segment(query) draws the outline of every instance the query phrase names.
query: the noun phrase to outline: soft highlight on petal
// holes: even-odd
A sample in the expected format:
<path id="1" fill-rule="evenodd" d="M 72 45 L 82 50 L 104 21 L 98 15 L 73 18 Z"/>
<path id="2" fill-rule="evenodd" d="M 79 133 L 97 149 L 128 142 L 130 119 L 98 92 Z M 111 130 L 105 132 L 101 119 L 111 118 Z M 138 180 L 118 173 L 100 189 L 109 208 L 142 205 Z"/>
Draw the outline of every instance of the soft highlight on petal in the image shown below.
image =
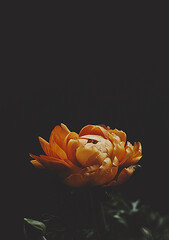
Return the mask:
<path id="1" fill-rule="evenodd" d="M 107 130 L 100 126 L 96 125 L 88 125 L 83 128 L 82 129 L 79 134 L 79 137 L 86 135 L 99 135 L 104 137 L 105 139 L 106 137 L 106 132 Z"/>
<path id="2" fill-rule="evenodd" d="M 52 153 L 53 157 L 56 153 L 56 158 L 58 156 L 60 158 L 64 160 L 65 159 L 67 159 L 67 156 L 64 150 L 60 147 L 59 146 L 52 138 L 50 142 L 50 147 L 53 154 Z"/>
<path id="3" fill-rule="evenodd" d="M 58 146 L 64 150 L 65 150 L 64 147 L 64 140 L 66 136 L 70 133 L 69 129 L 65 126 L 67 125 L 61 124 L 61 126 L 57 125 L 52 131 L 50 136 L 49 143 L 54 141 L 55 142 L 56 142 Z"/>
<path id="4" fill-rule="evenodd" d="M 80 144 L 78 140 L 70 139 L 67 145 L 67 149 L 66 150 L 68 158 L 70 161 L 76 164 L 78 163 L 76 157 L 76 151 Z"/>

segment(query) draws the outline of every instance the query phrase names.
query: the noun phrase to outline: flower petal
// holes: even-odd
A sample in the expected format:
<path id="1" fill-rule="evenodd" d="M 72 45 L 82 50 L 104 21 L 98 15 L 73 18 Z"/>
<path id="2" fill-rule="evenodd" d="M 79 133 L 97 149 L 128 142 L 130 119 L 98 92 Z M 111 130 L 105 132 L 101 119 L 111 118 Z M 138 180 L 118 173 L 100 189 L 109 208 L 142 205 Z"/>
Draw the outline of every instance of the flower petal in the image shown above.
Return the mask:
<path id="1" fill-rule="evenodd" d="M 89 175 L 91 179 L 92 185 L 102 185 L 112 180 L 116 176 L 118 169 L 118 162 L 117 158 L 115 158 L 113 163 L 112 163 L 110 158 L 106 158 L 103 163 L 102 165 L 92 172 L 87 170 L 86 175 Z M 90 168 L 89 169 L 90 171 Z"/>
<path id="2" fill-rule="evenodd" d="M 65 160 L 58 158 L 50 156 L 42 155 L 40 155 L 40 157 L 39 161 L 43 163 L 44 162 L 52 162 L 57 163 L 55 162 L 60 163 L 70 168 L 73 166 L 71 165 Z"/>
<path id="3" fill-rule="evenodd" d="M 140 142 L 136 143 L 134 143 L 134 147 L 130 142 L 127 142 L 126 151 L 126 153 L 123 159 L 121 160 L 120 165 L 120 166 L 127 167 L 131 165 L 134 165 L 135 164 L 141 159 L 142 155 L 142 147 Z"/>
<path id="4" fill-rule="evenodd" d="M 121 142 L 117 144 L 114 144 L 113 155 L 112 156 L 114 159 L 115 155 L 119 161 L 119 164 L 120 162 L 123 158 L 125 154 L 125 146 L 124 148 L 125 143 L 123 142 Z"/>
<path id="5" fill-rule="evenodd" d="M 70 139 L 67 145 L 66 154 L 67 152 L 68 159 L 74 163 L 74 164 L 78 164 L 77 160 L 76 159 L 76 151 L 80 144 L 78 140 Z"/>
<path id="6" fill-rule="evenodd" d="M 50 144 L 51 151 L 53 156 L 55 157 L 59 156 L 57 157 L 64 160 L 67 159 L 67 156 L 64 150 L 60 147 L 59 146 L 54 140 L 54 139 L 51 138 L 50 141 L 49 145 Z"/>
<path id="7" fill-rule="evenodd" d="M 49 144 L 46 140 L 39 136 L 38 139 L 39 137 L 39 141 L 43 150 L 46 155 L 50 155 L 50 148 Z"/>
<path id="8" fill-rule="evenodd" d="M 62 123 L 61 122 L 61 128 L 66 132 L 64 133 L 68 133 L 66 134 L 70 133 L 70 131 L 66 125 Z"/>
<path id="9" fill-rule="evenodd" d="M 119 130 L 115 128 L 116 129 L 110 130 L 112 129 L 108 130 L 110 133 L 113 133 L 120 137 L 121 141 L 125 142 L 126 144 L 126 133 L 121 130 Z"/>
<path id="10" fill-rule="evenodd" d="M 107 131 L 107 138 L 111 141 L 113 145 L 118 144 L 122 141 L 121 140 L 119 136 L 112 132 L 113 133 L 111 133 Z"/>
<path id="11" fill-rule="evenodd" d="M 70 132 L 66 126 L 67 125 L 61 124 L 61 126 L 57 125 L 52 131 L 50 136 L 49 143 L 52 141 L 53 143 L 53 141 L 57 143 L 58 146 L 64 150 L 65 150 L 64 147 L 64 140 L 65 138 Z"/>
<path id="12" fill-rule="evenodd" d="M 32 158 L 37 160 L 38 162 L 40 158 L 40 157 L 36 155 L 29 153 L 30 157 L 32 157 Z"/>
<path id="13" fill-rule="evenodd" d="M 90 147 L 86 145 L 81 145 L 77 148 L 76 153 L 76 158 L 77 160 L 82 166 L 87 167 L 97 163 L 100 163 L 101 165 L 101 159 L 99 158 L 101 154 L 105 154 L 104 153 L 100 153 L 96 147 L 95 146 L 91 147 Z M 105 155 L 107 156 L 106 152 Z"/>
<path id="14" fill-rule="evenodd" d="M 81 130 L 79 134 L 79 137 L 86 135 L 89 135 L 87 134 L 92 135 L 90 134 L 95 135 L 99 135 L 104 137 L 105 138 L 106 138 L 107 130 L 104 128 L 100 126 L 96 125 L 88 125 L 83 128 Z"/>
<path id="15" fill-rule="evenodd" d="M 30 162 L 35 166 L 33 167 L 44 169 L 45 168 L 41 163 L 36 160 L 31 160 Z"/>
<path id="16" fill-rule="evenodd" d="M 133 158 L 125 165 L 128 166 L 133 165 L 137 164 L 137 163 L 142 157 L 143 156 L 139 156 L 134 158 Z"/>
<path id="17" fill-rule="evenodd" d="M 122 170 L 117 177 L 117 179 L 112 181 L 110 186 L 113 186 L 125 183 L 131 176 L 135 170 L 133 165 L 127 168 L 123 168 Z"/>
<path id="18" fill-rule="evenodd" d="M 31 157 L 35 159 L 39 162 L 44 166 L 45 163 L 50 161 L 57 162 L 61 163 L 68 167 L 70 167 L 70 165 L 65 161 L 61 159 L 49 156 L 43 155 L 37 156 L 33 154 L 29 154 Z"/>
<path id="19" fill-rule="evenodd" d="M 132 158 L 133 154 L 133 145 L 129 142 L 127 142 L 127 145 L 125 147 L 125 153 L 122 159 L 120 160 L 119 165 L 124 167 L 125 166 L 126 167 L 128 163 Z"/>
<path id="20" fill-rule="evenodd" d="M 107 181 L 109 181 L 114 178 L 117 172 L 118 168 L 118 161 L 116 157 L 113 163 L 111 163 L 111 160 L 107 158 L 101 168 L 99 165 L 93 165 L 82 170 L 82 172 L 72 174 L 65 179 L 65 184 L 66 184 L 73 187 L 92 186 L 103 184 Z"/>
<path id="21" fill-rule="evenodd" d="M 66 185 L 74 187 L 81 187 L 87 185 L 89 179 L 84 176 L 83 174 L 79 173 L 74 173 L 76 174 L 72 174 L 66 178 L 64 182 L 65 182 Z"/>
<path id="22" fill-rule="evenodd" d="M 140 142 L 136 143 L 135 141 L 134 146 L 134 156 L 132 157 L 136 157 L 141 156 L 142 158 L 142 146 Z"/>
<path id="23" fill-rule="evenodd" d="M 80 132 L 79 135 L 79 137 L 85 135 L 89 134 L 91 131 L 93 127 L 93 125 L 88 125 L 84 127 L 83 127 Z"/>
<path id="24" fill-rule="evenodd" d="M 77 172 L 82 171 L 80 170 L 82 169 L 77 166 L 72 162 L 68 159 L 64 159 L 64 160 L 58 158 L 42 155 L 40 155 L 41 158 L 51 161 L 57 161 L 61 163 L 64 163 L 64 165 L 68 166 L 71 170 Z"/>
<path id="25" fill-rule="evenodd" d="M 79 138 L 79 135 L 75 132 L 70 132 L 66 137 L 64 141 L 65 148 L 65 150 L 70 139 L 75 139 L 75 140 Z"/>
<path id="26" fill-rule="evenodd" d="M 72 166 L 70 166 L 67 162 L 60 159 L 54 158 L 48 156 L 40 155 L 40 159 L 39 160 L 42 165 L 46 168 L 54 173 L 57 173 L 58 176 L 63 179 L 69 175 L 71 174 L 72 170 Z"/>

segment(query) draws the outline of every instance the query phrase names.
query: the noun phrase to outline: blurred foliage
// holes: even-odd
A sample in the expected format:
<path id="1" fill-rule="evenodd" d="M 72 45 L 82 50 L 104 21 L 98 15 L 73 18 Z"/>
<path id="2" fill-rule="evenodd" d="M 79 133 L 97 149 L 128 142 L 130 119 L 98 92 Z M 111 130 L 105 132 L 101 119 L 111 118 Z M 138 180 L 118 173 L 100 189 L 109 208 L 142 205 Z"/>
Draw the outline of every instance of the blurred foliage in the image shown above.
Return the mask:
<path id="1" fill-rule="evenodd" d="M 40 240 L 45 240 L 44 234 L 45 235 L 46 233 L 46 227 L 44 223 L 36 220 L 25 218 L 24 219 L 24 232 L 26 239 L 37 240 L 37 239 Z"/>
<path id="2" fill-rule="evenodd" d="M 42 226 L 44 237 L 48 240 L 87 240 L 85 239 L 94 240 L 101 239 L 114 240 L 165 240 L 169 240 L 169 215 L 162 215 L 158 212 L 153 210 L 150 206 L 145 205 L 138 200 L 134 201 L 125 199 L 120 193 L 116 193 L 104 191 L 93 191 L 89 190 L 84 196 L 84 193 L 75 191 L 71 193 L 70 198 L 67 199 L 67 202 L 63 202 L 63 206 L 62 211 L 58 211 L 51 213 L 43 213 L 37 220 L 43 224 L 38 224 L 35 220 L 35 229 L 39 230 L 39 226 Z M 96 204 L 97 198 L 100 205 Z M 82 205 L 77 204 L 82 201 Z M 43 223 L 46 226 L 45 231 Z M 28 238 L 32 240 L 36 238 Z M 70 204 L 66 205 L 68 201 Z M 99 210 L 101 214 L 98 214 Z M 100 232 L 102 231 L 103 235 Z"/>

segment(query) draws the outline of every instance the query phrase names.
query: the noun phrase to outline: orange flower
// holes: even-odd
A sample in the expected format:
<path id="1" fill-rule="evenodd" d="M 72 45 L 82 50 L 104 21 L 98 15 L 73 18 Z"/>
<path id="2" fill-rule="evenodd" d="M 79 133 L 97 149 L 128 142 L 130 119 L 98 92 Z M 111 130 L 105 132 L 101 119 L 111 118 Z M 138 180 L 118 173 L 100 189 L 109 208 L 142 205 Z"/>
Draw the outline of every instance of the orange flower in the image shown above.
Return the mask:
<path id="1" fill-rule="evenodd" d="M 61 124 L 61 126 L 57 125 L 51 133 L 49 142 L 40 137 L 39 140 L 44 152 L 46 155 L 37 156 L 32 154 L 29 155 L 35 159 L 30 162 L 37 168 L 45 168 L 57 174 L 61 181 L 70 186 L 76 187 L 87 186 L 94 186 L 98 185 L 107 186 L 117 185 L 123 183 L 128 180 L 135 170 L 135 164 L 142 158 L 142 148 L 140 142 L 134 143 L 134 147 L 130 142 L 126 141 L 126 134 L 122 131 L 116 129 L 112 130 L 104 125 L 88 125 L 82 128 L 79 134 L 70 131 L 65 124 Z"/>

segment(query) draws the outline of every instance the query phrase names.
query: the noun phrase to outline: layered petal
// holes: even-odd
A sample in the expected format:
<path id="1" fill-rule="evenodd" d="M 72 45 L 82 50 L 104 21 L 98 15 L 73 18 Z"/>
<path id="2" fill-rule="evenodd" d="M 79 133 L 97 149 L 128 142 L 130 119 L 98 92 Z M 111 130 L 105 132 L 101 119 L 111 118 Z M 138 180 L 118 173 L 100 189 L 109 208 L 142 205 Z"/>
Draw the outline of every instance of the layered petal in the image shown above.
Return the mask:
<path id="1" fill-rule="evenodd" d="M 110 129 L 110 127 L 103 125 L 88 125 L 82 128 L 79 134 L 70 131 L 65 124 L 61 124 L 56 126 L 52 131 L 48 142 L 41 137 L 39 139 L 42 149 L 46 155 L 37 156 L 32 154 L 29 155 L 34 159 L 30 161 L 36 168 L 45 168 L 57 174 L 61 180 L 61 181 L 70 186 L 76 187 L 101 185 L 105 187 L 121 184 L 128 180 L 133 173 L 135 164 L 142 158 L 142 147 L 140 142 L 132 144 L 129 142 L 126 143 L 126 135 L 122 130 L 114 129 Z"/>
<path id="2" fill-rule="evenodd" d="M 109 183 L 103 186 L 107 187 L 110 186 L 114 186 L 119 185 L 125 183 L 128 179 L 129 181 L 129 179 L 134 172 L 135 170 L 134 166 L 133 165 L 127 168 L 123 168 L 121 172 L 117 175 L 116 179 L 113 180 Z"/>
<path id="3" fill-rule="evenodd" d="M 134 146 L 129 142 L 127 142 L 127 144 L 125 148 L 125 154 L 123 158 L 120 162 L 120 166 L 125 167 L 136 164 L 141 158 L 142 156 L 142 147 L 140 142 L 136 143 L 135 141 Z"/>
<path id="4" fill-rule="evenodd" d="M 125 146 L 124 148 L 125 142 L 121 142 L 117 144 L 114 144 L 113 155 L 112 153 L 112 158 L 117 157 L 117 158 L 119 162 L 119 164 L 124 157 L 125 155 L 126 150 L 125 152 Z"/>
<path id="5" fill-rule="evenodd" d="M 66 125 L 62 124 L 60 125 L 62 126 L 57 125 L 53 130 L 51 133 L 49 141 L 49 143 L 54 142 L 56 142 L 57 145 L 64 150 L 65 150 L 65 147 L 64 142 L 65 138 L 70 132 L 70 131 L 67 127 Z"/>
<path id="6" fill-rule="evenodd" d="M 51 155 L 55 156 L 56 154 L 56 158 L 58 155 L 59 158 L 64 160 L 67 159 L 67 156 L 64 150 L 60 147 L 59 146 L 54 140 L 55 139 L 51 138 L 50 141 L 49 145 L 50 144 L 51 151 L 53 154 Z"/>
<path id="7" fill-rule="evenodd" d="M 88 175 L 89 175 L 91 179 L 92 185 L 102 185 L 112 180 L 116 176 L 118 169 L 118 161 L 116 157 L 113 162 L 112 162 L 110 158 L 106 158 L 103 163 L 100 167 L 92 172 L 89 171 L 85 174 Z"/>
<path id="8" fill-rule="evenodd" d="M 105 138 L 106 138 L 107 132 L 106 134 L 107 130 L 106 129 L 100 126 L 96 125 L 88 125 L 84 127 L 83 127 L 80 132 L 79 135 L 79 137 L 86 135 L 99 135 Z"/>
<path id="9" fill-rule="evenodd" d="M 81 171 L 81 169 L 71 163 L 72 162 L 68 163 L 67 162 L 58 158 L 53 157 L 49 156 L 42 155 L 38 156 L 31 154 L 29 155 L 36 160 L 32 160 L 33 162 L 31 163 L 37 167 L 45 168 L 55 173 L 61 177 L 61 178 L 66 177 L 72 173 L 73 172 L 77 172 Z"/>
<path id="10" fill-rule="evenodd" d="M 61 159 L 49 156 L 43 155 L 37 156 L 33 154 L 30 153 L 29 155 L 43 165 L 43 166 L 48 168 L 48 164 L 49 162 L 53 162 L 57 164 L 58 163 L 60 163 L 70 168 L 72 167 L 65 161 Z"/>
<path id="11" fill-rule="evenodd" d="M 76 158 L 79 163 L 83 166 L 86 167 L 88 167 L 92 165 L 96 165 L 96 164 L 100 165 L 103 163 L 104 159 L 111 156 L 113 149 L 113 147 L 111 143 L 108 139 L 103 138 L 102 136 L 96 135 L 83 135 L 85 136 L 81 136 L 79 139 L 80 144 L 76 151 Z"/>
<path id="12" fill-rule="evenodd" d="M 116 158 L 112 164 L 111 160 L 108 158 L 106 158 L 101 166 L 97 165 L 93 165 L 82 170 L 81 172 L 72 174 L 65 179 L 65 183 L 70 186 L 76 187 L 89 186 L 93 186 L 102 185 L 112 180 L 116 176 L 118 169 L 118 161 Z"/>
<path id="13" fill-rule="evenodd" d="M 78 163 L 76 157 L 76 151 L 80 144 L 80 143 L 79 141 L 74 139 L 70 139 L 67 145 L 66 152 L 69 160 L 75 164 L 77 165 Z"/>
<path id="14" fill-rule="evenodd" d="M 120 137 L 120 140 L 125 143 L 126 143 L 126 133 L 121 130 L 119 130 L 115 128 L 114 130 L 109 129 L 111 130 L 107 130 L 111 133 L 113 133 Z"/>
<path id="15" fill-rule="evenodd" d="M 69 141 L 69 140 L 74 139 L 75 140 L 79 139 L 79 135 L 75 132 L 70 132 L 66 137 L 64 141 L 65 143 L 65 147 L 66 147 Z"/>

